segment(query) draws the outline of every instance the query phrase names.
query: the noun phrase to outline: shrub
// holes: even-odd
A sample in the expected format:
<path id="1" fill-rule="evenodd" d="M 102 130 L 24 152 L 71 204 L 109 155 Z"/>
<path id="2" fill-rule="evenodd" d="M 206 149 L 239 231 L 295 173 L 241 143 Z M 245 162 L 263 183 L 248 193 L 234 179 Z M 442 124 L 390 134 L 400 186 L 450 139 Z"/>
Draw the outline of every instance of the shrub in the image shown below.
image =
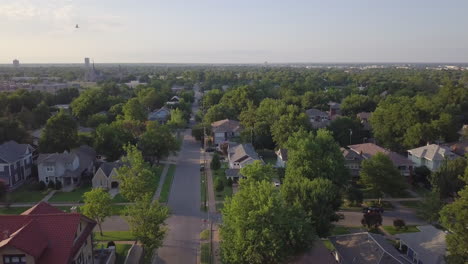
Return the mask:
<path id="1" fill-rule="evenodd" d="M 212 170 L 216 170 L 220 169 L 221 165 L 220 161 L 219 154 L 215 153 L 213 156 L 211 163 L 211 168 Z"/>
<path id="2" fill-rule="evenodd" d="M 233 182 L 232 178 L 228 178 L 226 182 L 226 186 L 231 187 L 232 187 L 233 183 Z"/>
<path id="3" fill-rule="evenodd" d="M 46 185 L 44 181 L 40 181 L 39 184 L 39 190 L 43 190 L 46 189 L 47 186 Z"/>
<path id="4" fill-rule="evenodd" d="M 398 230 L 403 229 L 401 228 L 406 229 L 406 224 L 404 220 L 402 219 L 394 219 L 393 222 L 393 226 Z"/>
<path id="5" fill-rule="evenodd" d="M 53 181 L 49 181 L 48 185 L 46 186 L 51 189 L 55 189 L 55 182 Z"/>
<path id="6" fill-rule="evenodd" d="M 214 182 L 216 191 L 218 191 L 219 192 L 224 190 L 224 185 L 223 181 L 219 178 L 215 178 L 215 181 Z"/>
<path id="7" fill-rule="evenodd" d="M 62 184 L 61 181 L 57 181 L 55 185 L 55 189 L 58 190 L 60 190 L 62 188 Z"/>
<path id="8" fill-rule="evenodd" d="M 345 197 L 347 201 L 350 206 L 358 206 L 362 204 L 363 200 L 363 194 L 361 190 L 357 188 L 352 186 L 348 186 L 345 190 Z"/>
<path id="9" fill-rule="evenodd" d="M 109 241 L 107 244 L 107 248 L 111 247 L 111 246 L 115 247 L 116 246 L 114 242 L 113 241 Z"/>

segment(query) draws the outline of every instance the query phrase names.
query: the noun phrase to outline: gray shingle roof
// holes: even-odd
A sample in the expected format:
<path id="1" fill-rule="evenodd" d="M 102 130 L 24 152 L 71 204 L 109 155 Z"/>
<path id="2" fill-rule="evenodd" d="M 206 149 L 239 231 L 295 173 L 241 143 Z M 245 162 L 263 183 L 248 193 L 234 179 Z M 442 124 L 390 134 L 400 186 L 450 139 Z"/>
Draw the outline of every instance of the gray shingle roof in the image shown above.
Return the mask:
<path id="1" fill-rule="evenodd" d="M 408 150 L 410 154 L 419 158 L 425 158 L 429 160 L 435 160 L 442 161 L 446 159 L 447 158 L 455 158 L 455 153 L 451 152 L 450 148 L 446 146 L 442 146 L 435 144 L 431 144 L 429 145 L 423 146 L 421 147 Z"/>
<path id="2" fill-rule="evenodd" d="M 382 153 L 388 156 L 392 161 L 395 166 L 412 166 L 413 162 L 405 157 L 397 153 L 390 151 L 375 144 L 371 143 L 364 143 L 362 144 L 351 145 L 347 147 L 351 148 L 350 149 L 361 155 L 367 159 L 377 154 L 378 153 Z"/>
<path id="3" fill-rule="evenodd" d="M 424 264 L 441 264 L 445 263 L 444 258 L 446 251 L 446 244 L 445 239 L 446 235 L 443 231 L 439 230 L 429 224 L 424 226 L 418 226 L 419 232 L 397 234 L 395 237 L 400 238 L 407 246 L 411 248 L 418 253 L 418 258 L 420 258 Z"/>
<path id="4" fill-rule="evenodd" d="M 306 114 L 310 117 L 320 116 L 323 117 L 328 117 L 328 114 L 325 112 L 321 111 L 317 109 L 308 109 L 307 111 L 306 109 Z"/>
<path id="5" fill-rule="evenodd" d="M 212 128 L 212 132 L 216 133 L 219 132 L 238 132 L 240 129 L 240 122 L 238 121 L 226 119 L 222 120 L 221 120 L 214 122 L 211 124 Z"/>
<path id="6" fill-rule="evenodd" d="M 4 143 L 0 145 L 0 162 L 5 163 L 11 163 L 16 161 L 24 157 L 27 150 L 32 151 L 32 147 L 28 144 L 20 144 L 12 140 Z"/>
<path id="7" fill-rule="evenodd" d="M 111 173 L 114 168 L 120 168 L 122 165 L 122 163 L 118 162 L 105 162 L 100 165 L 100 168 L 104 173 L 107 177 L 109 177 Z"/>
<path id="8" fill-rule="evenodd" d="M 260 160 L 260 159 L 254 148 L 252 144 L 248 143 L 246 144 L 241 144 L 235 147 L 234 146 L 233 154 L 230 159 L 235 162 L 239 161 L 244 160 L 247 156 L 255 160 Z"/>

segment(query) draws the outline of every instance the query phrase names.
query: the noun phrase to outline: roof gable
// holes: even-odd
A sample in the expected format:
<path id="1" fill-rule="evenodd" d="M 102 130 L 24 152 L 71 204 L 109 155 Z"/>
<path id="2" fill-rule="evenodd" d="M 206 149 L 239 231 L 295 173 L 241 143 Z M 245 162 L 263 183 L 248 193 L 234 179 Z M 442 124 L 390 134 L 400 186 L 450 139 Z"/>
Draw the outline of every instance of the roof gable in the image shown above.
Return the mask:
<path id="1" fill-rule="evenodd" d="M 31 152 L 32 148 L 29 144 L 20 144 L 12 140 L 4 143 L 0 145 L 0 159 L 5 163 L 11 163 L 16 161 L 22 158 L 26 155 Z"/>

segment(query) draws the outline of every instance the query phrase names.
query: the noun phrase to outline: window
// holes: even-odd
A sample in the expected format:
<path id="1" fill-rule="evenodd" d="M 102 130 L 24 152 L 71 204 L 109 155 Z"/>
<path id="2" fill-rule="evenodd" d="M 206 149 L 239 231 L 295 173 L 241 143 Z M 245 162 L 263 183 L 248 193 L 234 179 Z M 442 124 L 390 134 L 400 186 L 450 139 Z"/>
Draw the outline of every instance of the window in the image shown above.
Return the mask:
<path id="1" fill-rule="evenodd" d="M 4 170 L 4 166 L 0 166 L 0 172 L 3 172 Z"/>
<path id="2" fill-rule="evenodd" d="M 25 255 L 4 255 L 3 257 L 3 261 L 4 263 L 13 264 L 26 264 L 26 259 Z"/>
<path id="3" fill-rule="evenodd" d="M 49 181 L 49 177 L 45 177 L 45 182 L 48 183 Z"/>
<path id="4" fill-rule="evenodd" d="M 54 167 L 50 166 L 49 166 L 47 167 L 46 168 L 47 172 L 53 172 L 54 171 Z"/>

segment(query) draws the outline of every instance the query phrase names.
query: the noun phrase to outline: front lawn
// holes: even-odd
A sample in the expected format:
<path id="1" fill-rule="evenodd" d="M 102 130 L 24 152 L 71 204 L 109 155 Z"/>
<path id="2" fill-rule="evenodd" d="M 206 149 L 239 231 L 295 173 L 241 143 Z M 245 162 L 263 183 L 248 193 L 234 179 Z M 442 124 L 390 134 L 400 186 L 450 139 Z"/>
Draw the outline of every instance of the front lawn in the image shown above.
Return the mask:
<path id="1" fill-rule="evenodd" d="M 224 187 L 223 190 L 219 191 L 215 190 L 215 200 L 218 201 L 223 201 L 227 197 L 231 197 L 233 193 L 232 188 L 233 187 L 228 184 L 227 183 L 227 179 L 225 175 L 225 169 L 220 169 L 216 170 L 212 170 L 213 187 L 215 188 L 215 185 L 214 187 L 217 178 L 224 183 Z"/>
<path id="2" fill-rule="evenodd" d="M 350 231 L 348 227 L 340 226 L 335 225 L 331 232 L 331 236 L 342 235 L 351 233 L 350 232 Z"/>
<path id="3" fill-rule="evenodd" d="M 383 229 L 392 235 L 403 233 L 419 232 L 420 230 L 414 225 L 407 225 L 406 228 L 403 228 L 397 229 L 393 226 L 383 226 Z"/>
<path id="4" fill-rule="evenodd" d="M 118 193 L 119 194 L 116 194 L 112 200 L 113 203 L 125 203 L 129 202 L 122 194 Z"/>
<path id="5" fill-rule="evenodd" d="M 149 183 L 154 191 L 154 192 L 157 190 L 159 182 L 164 166 L 165 165 L 158 164 L 160 165 L 153 165 L 151 168 L 152 173 L 153 171 L 153 178 L 151 182 Z"/>
<path id="6" fill-rule="evenodd" d="M 116 244 L 116 260 L 115 264 L 124 264 L 125 262 L 126 257 L 130 248 L 131 248 L 132 244 Z M 99 243 L 96 245 L 96 249 L 107 248 L 107 243 Z"/>
<path id="7" fill-rule="evenodd" d="M 201 262 L 202 264 L 206 264 L 211 263 L 210 258 L 211 258 L 210 249 L 210 244 L 209 242 L 207 243 L 202 243 L 201 246 Z"/>
<path id="8" fill-rule="evenodd" d="M 420 201 L 400 201 L 399 203 L 404 206 L 407 207 L 415 209 L 419 207 L 420 207 L 421 203 Z"/>
<path id="9" fill-rule="evenodd" d="M 33 186 L 27 183 L 25 183 L 14 191 L 7 193 L 7 197 L 11 203 L 25 203 L 38 202 L 42 200 L 49 192 L 50 191 L 49 189 L 41 191 L 37 190 L 33 190 Z"/>
<path id="10" fill-rule="evenodd" d="M 114 215 L 121 216 L 125 215 L 125 211 L 127 206 L 125 205 L 117 205 L 113 204 L 112 206 L 111 204 L 111 215 Z"/>
<path id="11" fill-rule="evenodd" d="M 135 241 L 136 239 L 134 235 L 133 235 L 131 231 L 105 231 L 107 232 L 103 232 L 104 236 L 101 236 L 99 232 L 94 232 L 94 240 L 97 241 Z"/>
<path id="12" fill-rule="evenodd" d="M 170 164 L 168 169 L 161 191 L 159 201 L 162 203 L 166 203 L 168 200 L 175 172 L 176 167 L 174 164 Z"/>
<path id="13" fill-rule="evenodd" d="M 78 203 L 83 202 L 83 194 L 89 191 L 93 188 L 90 186 L 81 186 L 70 192 L 65 192 L 59 191 L 54 194 L 49 201 L 51 203 L 55 202 L 72 203 Z"/>
<path id="14" fill-rule="evenodd" d="M 31 207 L 10 207 L 8 208 L 4 207 L 0 207 L 0 215 L 18 215 L 29 209 Z"/>

